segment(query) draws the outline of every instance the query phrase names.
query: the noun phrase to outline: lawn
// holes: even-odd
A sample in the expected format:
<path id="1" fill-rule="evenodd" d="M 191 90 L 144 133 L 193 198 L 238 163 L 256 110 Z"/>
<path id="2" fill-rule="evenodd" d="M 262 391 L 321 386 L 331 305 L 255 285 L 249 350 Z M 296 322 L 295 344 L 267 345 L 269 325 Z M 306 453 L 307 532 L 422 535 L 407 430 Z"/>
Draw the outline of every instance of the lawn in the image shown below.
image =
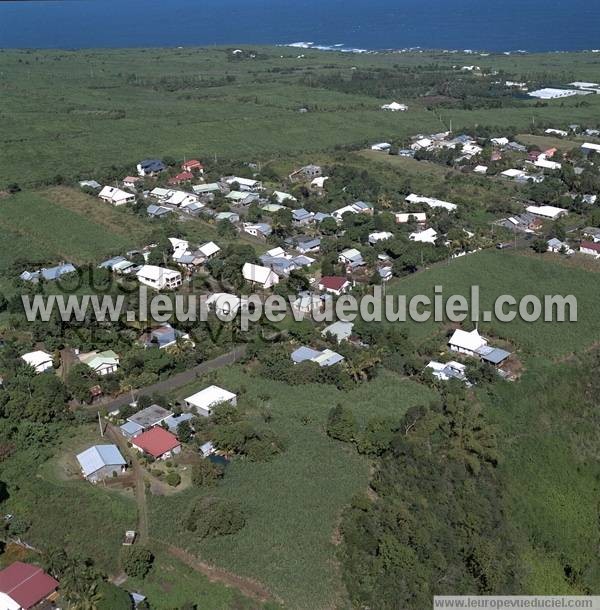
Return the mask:
<path id="1" fill-rule="evenodd" d="M 155 610 L 171 610 L 182 606 L 187 603 L 195 603 L 200 608 L 206 608 L 212 610 L 258 610 L 262 605 L 243 596 L 236 590 L 217 583 L 210 582 L 207 577 L 199 573 L 164 551 L 153 549 L 155 558 L 152 570 L 143 580 L 129 578 L 124 587 L 133 592 L 143 592 Z"/>
<path id="2" fill-rule="evenodd" d="M 420 99 L 404 100 L 411 106 L 408 113 L 384 113 L 379 109 L 384 100 L 371 96 L 339 92 L 326 86 L 309 86 L 313 77 L 339 75 L 350 78 L 354 69 L 396 69 L 432 65 L 449 67 L 472 57 L 437 53 L 385 53 L 361 55 L 304 51 L 300 59 L 296 50 L 281 48 L 259 48 L 260 58 L 244 61 L 228 61 L 226 48 L 200 49 L 172 49 L 7 51 L 0 53 L 0 88 L 2 92 L 0 185 L 14 181 L 27 186 L 50 182 L 59 174 L 68 178 L 91 177 L 114 165 L 130 172 L 140 158 L 171 155 L 177 159 L 193 156 L 256 160 L 286 159 L 289 155 L 303 154 L 307 157 L 336 145 L 355 145 L 447 129 L 451 120 L 455 131 L 479 124 L 526 131 L 533 121 L 563 126 L 567 122 L 595 124 L 600 100 L 590 95 L 583 104 L 570 100 L 537 105 L 534 101 L 514 107 L 428 110 Z M 539 78 L 591 78 L 597 69 L 594 54 L 579 53 L 542 56 L 509 57 L 498 55 L 477 58 L 481 66 Z M 302 106 L 311 108 L 305 115 L 298 112 Z"/>
<path id="3" fill-rule="evenodd" d="M 56 264 L 60 261 L 68 261 L 78 264 L 101 261 L 101 257 L 121 252 L 126 248 L 144 244 L 144 235 L 149 234 L 149 230 L 140 220 L 123 210 L 117 210 L 96 199 L 69 189 L 52 189 L 42 192 L 22 192 L 3 199 L 0 208 L 0 226 L 2 233 L 0 240 L 0 265 L 5 269 L 17 261 L 32 263 Z"/>
<path id="4" fill-rule="evenodd" d="M 433 300 L 435 285 L 442 285 L 444 297 L 457 294 L 470 298 L 471 286 L 479 286 L 480 292 L 481 311 L 491 310 L 494 300 L 501 295 L 511 295 L 518 299 L 530 293 L 543 299 L 544 295 L 574 295 L 577 299 L 578 321 L 558 323 L 539 320 L 533 323 L 526 322 L 518 317 L 510 323 L 492 322 L 481 322 L 479 328 L 482 333 L 505 339 L 524 352 L 554 357 L 577 351 L 596 341 L 600 331 L 600 320 L 597 315 L 596 304 L 600 295 L 600 288 L 594 275 L 582 269 L 566 267 L 558 262 L 550 255 L 524 256 L 517 252 L 489 250 L 451 261 L 399 280 L 393 280 L 388 287 L 388 294 L 405 294 L 409 298 L 417 294 L 427 295 Z M 419 342 L 441 329 L 441 325 L 431 321 L 423 323 L 408 322 L 409 333 Z"/>
<path id="5" fill-rule="evenodd" d="M 523 544 L 520 550 L 525 567 L 523 575 L 525 591 L 534 594 L 585 594 L 581 581 L 595 582 L 594 561 L 598 531 L 598 482 L 600 475 L 597 458 L 597 427 L 590 417 L 590 397 L 582 381 L 590 374 L 589 361 L 551 364 L 540 359 L 530 361 L 528 370 L 518 384 L 499 384 L 491 395 L 479 392 L 489 418 L 496 424 L 503 458 L 499 467 L 506 491 L 505 501 L 507 516 Z"/>
<path id="6" fill-rule="evenodd" d="M 38 548 L 45 549 L 57 546 L 66 548 L 70 553 L 77 553 L 86 558 L 92 558 L 101 571 L 111 574 L 118 572 L 118 557 L 124 532 L 128 529 L 136 529 L 136 511 L 134 501 L 124 493 L 92 485 L 81 479 L 73 478 L 73 454 L 101 440 L 94 426 L 80 426 L 64 431 L 61 443 L 54 448 L 50 459 L 40 459 L 38 449 L 34 448 L 28 451 L 21 451 L 4 462 L 2 477 L 8 484 L 9 490 L 18 485 L 18 494 L 12 494 L 3 510 L 31 522 L 31 527 L 24 536 L 25 540 Z"/>
<path id="7" fill-rule="evenodd" d="M 184 514 L 198 491 L 190 490 L 169 498 L 155 496 L 151 501 L 151 517 L 154 537 L 171 541 L 200 554 L 202 558 L 241 575 L 256 579 L 285 602 L 286 607 L 301 610 L 333 607 L 343 596 L 335 559 L 336 528 L 340 514 L 355 493 L 366 489 L 370 463 L 350 447 L 329 438 L 325 433 L 324 426 L 329 409 L 339 402 L 351 407 L 361 424 L 370 416 L 378 415 L 400 417 L 409 406 L 426 403 L 436 396 L 431 390 L 387 372 L 375 380 L 350 392 L 341 392 L 330 386 L 316 385 L 287 386 L 245 373 L 241 367 L 233 367 L 179 392 L 181 398 L 214 381 L 224 387 L 243 392 L 240 402 L 267 396 L 273 418 L 271 426 L 285 441 L 286 451 L 269 463 L 232 462 L 216 493 L 241 503 L 247 518 L 246 526 L 236 535 L 196 543 L 164 516 Z"/>

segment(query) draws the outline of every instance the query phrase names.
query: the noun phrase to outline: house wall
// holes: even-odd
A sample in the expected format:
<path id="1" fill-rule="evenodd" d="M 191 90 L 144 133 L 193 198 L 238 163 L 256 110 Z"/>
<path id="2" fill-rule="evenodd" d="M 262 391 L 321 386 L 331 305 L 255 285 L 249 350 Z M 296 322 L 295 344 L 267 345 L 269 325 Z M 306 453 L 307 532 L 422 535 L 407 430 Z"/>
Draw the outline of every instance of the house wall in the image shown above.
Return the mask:
<path id="1" fill-rule="evenodd" d="M 471 356 L 476 356 L 477 354 L 471 350 L 466 349 L 456 345 L 450 345 L 450 350 L 456 352 L 464 354 Z"/>
<path id="2" fill-rule="evenodd" d="M 104 479 L 108 478 L 112 478 L 114 471 L 118 476 L 122 471 L 121 466 L 115 465 L 107 465 L 98 470 L 87 477 L 87 480 L 93 483 L 96 483 Z"/>

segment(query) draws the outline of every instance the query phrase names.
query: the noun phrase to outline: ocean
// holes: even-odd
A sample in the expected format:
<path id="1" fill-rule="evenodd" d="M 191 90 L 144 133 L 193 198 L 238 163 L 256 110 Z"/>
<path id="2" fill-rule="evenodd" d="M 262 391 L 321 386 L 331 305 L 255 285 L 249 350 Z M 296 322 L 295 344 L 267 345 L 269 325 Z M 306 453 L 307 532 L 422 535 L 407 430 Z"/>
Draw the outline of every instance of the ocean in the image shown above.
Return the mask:
<path id="1" fill-rule="evenodd" d="M 404 49 L 418 47 L 431 49 L 540 52 L 599 49 L 600 0 L 408 0 L 105 0 L 23 1 L 0 1 L 0 48 L 86 48 L 157 47 L 310 43 L 328 48 L 351 50 Z"/>

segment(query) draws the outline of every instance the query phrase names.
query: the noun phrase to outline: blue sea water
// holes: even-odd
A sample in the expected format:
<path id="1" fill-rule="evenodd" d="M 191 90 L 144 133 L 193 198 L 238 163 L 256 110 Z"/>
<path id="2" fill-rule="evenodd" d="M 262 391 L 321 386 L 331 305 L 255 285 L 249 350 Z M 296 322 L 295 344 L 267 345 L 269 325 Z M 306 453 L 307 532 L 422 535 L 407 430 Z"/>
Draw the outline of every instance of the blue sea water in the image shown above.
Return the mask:
<path id="1" fill-rule="evenodd" d="M 560 50 L 583 50 L 600 48 L 600 0 L 405 0 L 66 0 L 22 1 L 0 1 L 0 48 L 160 47 L 253 44 L 285 44 L 303 41 L 340 48 L 361 49 L 399 49 L 415 47 L 443 49 L 506 51 L 526 50 L 530 52 Z"/>

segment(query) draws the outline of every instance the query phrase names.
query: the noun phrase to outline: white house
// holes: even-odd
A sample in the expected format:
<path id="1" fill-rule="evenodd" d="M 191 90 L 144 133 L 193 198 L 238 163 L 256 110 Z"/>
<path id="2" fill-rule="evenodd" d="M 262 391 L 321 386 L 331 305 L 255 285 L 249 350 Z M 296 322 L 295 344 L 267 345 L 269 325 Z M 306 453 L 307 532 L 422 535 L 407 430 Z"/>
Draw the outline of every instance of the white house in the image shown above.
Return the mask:
<path id="1" fill-rule="evenodd" d="M 557 219 L 568 214 L 568 211 L 564 209 L 552 206 L 546 205 L 540 206 L 527 206 L 526 211 L 533 215 L 548 219 L 556 220 Z"/>
<path id="2" fill-rule="evenodd" d="M 512 168 L 504 171 L 499 174 L 503 177 L 516 180 L 517 179 L 527 179 L 527 174 L 523 171 L 518 169 Z"/>
<path id="3" fill-rule="evenodd" d="M 206 243 L 199 246 L 198 251 L 207 259 L 211 258 L 221 251 L 221 249 L 218 245 L 211 241 Z"/>
<path id="4" fill-rule="evenodd" d="M 585 143 L 581 145 L 581 149 L 585 152 L 593 152 L 600 153 L 600 144 L 590 143 Z"/>
<path id="5" fill-rule="evenodd" d="M 104 186 L 98 195 L 99 198 L 115 206 L 119 206 L 135 202 L 135 194 L 130 193 L 115 187 Z"/>
<path id="6" fill-rule="evenodd" d="M 534 163 L 534 166 L 542 169 L 555 170 L 560 170 L 562 167 L 561 163 L 549 160 L 542 153 Z"/>
<path id="7" fill-rule="evenodd" d="M 168 197 L 165 201 L 165 203 L 176 206 L 181 207 L 187 206 L 193 203 L 198 203 L 199 199 L 197 195 L 184 192 L 185 191 L 172 191 Z"/>
<path id="8" fill-rule="evenodd" d="M 371 146 L 371 150 L 381 152 L 388 152 L 391 148 L 391 144 L 386 142 L 382 142 L 380 143 L 376 143 Z"/>
<path id="9" fill-rule="evenodd" d="M 167 289 L 172 290 L 182 285 L 182 276 L 180 272 L 175 270 L 165 268 L 152 265 L 143 265 L 138 271 L 136 275 L 139 282 L 156 290 L 162 290 Z"/>
<path id="10" fill-rule="evenodd" d="M 568 244 L 556 238 L 553 238 L 547 241 L 547 251 L 554 253 L 559 253 L 572 254 L 574 250 L 568 246 Z"/>
<path id="11" fill-rule="evenodd" d="M 227 390 L 217 386 L 212 385 L 184 399 L 185 404 L 187 408 L 198 413 L 198 415 L 206 417 L 210 416 L 214 407 L 218 405 L 227 403 L 236 406 L 237 404 L 237 395 Z"/>
<path id="12" fill-rule="evenodd" d="M 570 89 L 560 89 L 556 88 L 548 87 L 529 92 L 528 95 L 535 98 L 547 100 L 564 98 L 567 97 L 571 97 L 577 95 L 582 95 L 589 92 L 580 90 Z"/>
<path id="13" fill-rule="evenodd" d="M 392 102 L 392 103 L 382 105 L 381 108 L 382 110 L 396 112 L 404 112 L 408 110 L 408 106 L 404 104 L 401 104 L 396 102 Z"/>
<path id="14" fill-rule="evenodd" d="M 579 252 L 585 254 L 593 256 L 596 258 L 600 257 L 600 243 L 587 241 L 582 241 L 580 245 Z"/>
<path id="15" fill-rule="evenodd" d="M 240 191 L 247 191 L 245 192 L 253 191 L 262 190 L 263 186 L 261 182 L 257 180 L 244 178 L 235 176 L 231 176 L 223 178 L 223 182 L 229 186 L 231 186 L 237 183 Z"/>
<path id="16" fill-rule="evenodd" d="M 486 174 L 488 170 L 488 167 L 483 165 L 478 165 L 473 169 L 474 173 L 482 174 Z"/>
<path id="17" fill-rule="evenodd" d="M 568 136 L 568 132 L 563 130 L 552 128 L 548 128 L 547 130 L 546 128 L 544 133 L 551 135 L 556 135 L 562 137 L 566 137 Z"/>
<path id="18" fill-rule="evenodd" d="M 495 138 L 491 138 L 490 142 L 494 145 L 499 146 L 504 146 L 508 145 L 509 141 L 509 139 L 505 137 L 499 137 Z"/>
<path id="19" fill-rule="evenodd" d="M 364 264 L 364 261 L 361 252 L 355 248 L 350 248 L 340 253 L 338 257 L 338 261 L 347 265 L 353 266 L 355 267 Z"/>
<path id="20" fill-rule="evenodd" d="M 294 202 L 298 200 L 295 197 L 288 193 L 279 191 L 274 191 L 273 195 L 274 195 L 278 203 L 278 204 L 282 204 L 286 201 L 290 201 Z"/>
<path id="21" fill-rule="evenodd" d="M 245 280 L 261 287 L 261 288 L 268 289 L 279 283 L 279 277 L 269 268 L 250 263 L 245 263 L 242 269 L 242 273 Z"/>
<path id="22" fill-rule="evenodd" d="M 450 361 L 446 363 L 442 363 L 435 361 L 430 361 L 426 367 L 432 371 L 433 377 L 441 381 L 447 381 L 451 379 L 457 379 L 466 382 L 466 365 L 455 361 Z"/>
<path id="23" fill-rule="evenodd" d="M 393 237 L 393 233 L 385 231 L 376 232 L 369 234 L 368 238 L 369 244 L 374 244 L 380 241 L 388 240 Z"/>
<path id="24" fill-rule="evenodd" d="M 29 353 L 24 354 L 20 357 L 25 363 L 34 368 L 36 373 L 38 374 L 50 369 L 53 367 L 52 359 L 51 355 L 41 350 L 37 350 Z"/>
<path id="25" fill-rule="evenodd" d="M 458 206 L 456 204 L 433 198 L 421 196 L 414 194 L 410 194 L 405 199 L 408 203 L 415 204 L 425 204 L 432 208 L 443 208 L 449 211 L 453 211 L 457 209 Z"/>
<path id="26" fill-rule="evenodd" d="M 457 328 L 449 340 L 449 344 L 450 350 L 472 356 L 478 356 L 478 350 L 488 345 L 488 341 L 479 334 L 477 328 L 469 332 Z"/>
<path id="27" fill-rule="evenodd" d="M 414 221 L 418 224 L 425 224 L 427 219 L 426 214 L 427 213 L 421 212 L 412 213 L 396 213 L 395 216 L 396 223 L 401 224 L 405 224 Z"/>
<path id="28" fill-rule="evenodd" d="M 432 228 L 427 229 L 419 232 L 414 232 L 409 235 L 409 240 L 417 242 L 435 244 L 438 235 L 436 231 Z"/>
<path id="29" fill-rule="evenodd" d="M 235 317 L 240 309 L 248 308 L 248 300 L 242 298 L 236 295 L 228 293 L 213 293 L 205 301 L 207 307 L 215 312 L 219 316 L 230 316 Z"/>
<path id="30" fill-rule="evenodd" d="M 101 376 L 116 373 L 119 367 L 120 361 L 118 354 L 111 350 L 108 350 L 100 352 L 94 351 L 83 354 L 79 354 L 79 361 L 84 364 L 85 364 L 97 374 Z"/>

